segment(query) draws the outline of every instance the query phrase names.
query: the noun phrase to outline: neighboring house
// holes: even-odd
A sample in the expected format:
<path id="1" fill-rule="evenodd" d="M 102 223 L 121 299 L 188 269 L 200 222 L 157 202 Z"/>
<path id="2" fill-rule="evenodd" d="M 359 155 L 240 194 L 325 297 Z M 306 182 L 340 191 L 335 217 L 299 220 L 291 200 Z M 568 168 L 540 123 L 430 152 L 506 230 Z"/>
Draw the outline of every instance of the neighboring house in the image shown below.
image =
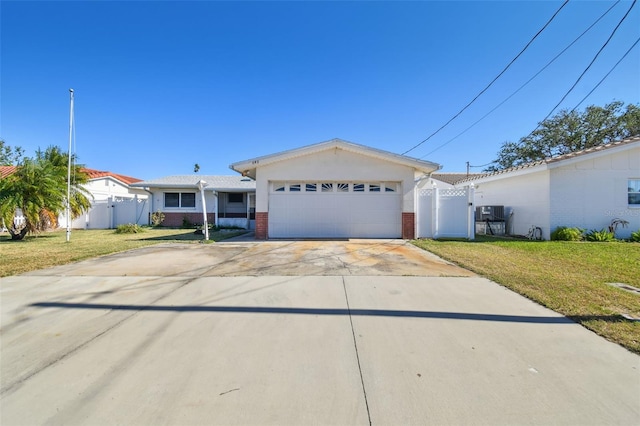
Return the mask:
<path id="1" fill-rule="evenodd" d="M 118 224 L 135 223 L 147 223 L 149 214 L 147 203 L 148 193 L 141 189 L 133 188 L 129 185 L 142 180 L 136 178 L 106 171 L 102 171 L 86 168 L 82 168 L 83 172 L 87 174 L 88 182 L 82 186 L 90 193 L 91 208 L 83 214 L 71 222 L 71 228 L 94 229 L 102 229 L 115 228 Z M 17 166 L 0 166 L 0 178 L 4 178 L 15 172 Z M 58 218 L 58 226 L 66 227 L 66 217 L 64 211 Z"/>
<path id="2" fill-rule="evenodd" d="M 208 223 L 229 227 L 233 226 L 253 230 L 255 222 L 255 181 L 247 177 L 237 176 L 203 175 L 178 175 L 138 182 L 131 186 L 142 189 L 151 194 L 151 203 L 150 207 L 152 212 L 162 212 L 164 216 L 163 226 L 201 225 L 204 221 L 199 181 L 205 181 L 204 191 Z"/>
<path id="3" fill-rule="evenodd" d="M 130 223 L 146 224 L 149 219 L 148 193 L 141 189 L 132 187 L 131 185 L 142 180 L 136 178 L 107 171 L 102 171 L 86 168 L 82 168 L 88 177 L 88 182 L 82 186 L 91 194 L 90 198 L 92 206 L 87 212 L 72 221 L 71 228 L 94 229 L 108 229 L 117 227 L 118 225 Z M 59 219 L 59 226 L 66 227 L 66 219 L 63 213 Z"/>
<path id="4" fill-rule="evenodd" d="M 416 187 L 441 166 L 434 163 L 392 153 L 337 139 L 234 163 L 230 167 L 242 175 L 256 180 L 256 238 L 414 238 L 416 231 Z"/>
<path id="5" fill-rule="evenodd" d="M 544 239 L 549 239 L 552 231 L 558 226 L 577 227 L 589 230 L 607 228 L 613 219 L 619 218 L 629 222 L 628 228 L 618 228 L 616 236 L 627 239 L 632 231 L 640 229 L 640 136 L 626 139 L 492 173 L 464 177 L 452 183 L 458 188 L 475 184 L 475 206 L 504 206 L 505 214 L 509 219 L 508 232 L 515 235 L 525 235 L 532 226 L 541 227 Z"/>

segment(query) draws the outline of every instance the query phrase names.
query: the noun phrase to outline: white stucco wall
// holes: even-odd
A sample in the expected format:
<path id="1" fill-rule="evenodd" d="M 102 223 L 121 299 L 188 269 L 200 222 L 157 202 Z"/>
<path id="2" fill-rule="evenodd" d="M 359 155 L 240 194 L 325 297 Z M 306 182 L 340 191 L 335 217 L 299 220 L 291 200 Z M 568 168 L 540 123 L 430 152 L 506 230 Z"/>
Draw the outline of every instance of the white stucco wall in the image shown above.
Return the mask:
<path id="1" fill-rule="evenodd" d="M 95 201 L 103 200 L 107 200 L 113 197 L 133 198 L 137 194 L 139 199 L 148 197 L 148 194 L 143 190 L 135 188 L 130 188 L 119 181 L 110 177 L 103 177 L 105 178 L 95 179 L 83 185 L 93 196 Z"/>
<path id="2" fill-rule="evenodd" d="M 640 207 L 629 207 L 627 185 L 629 179 L 640 179 L 640 147 L 630 150 L 615 152 L 605 152 L 598 156 L 591 156 L 573 161 L 560 163 L 557 167 L 550 166 L 551 179 L 552 183 L 550 195 L 551 205 L 551 216 L 550 223 L 552 231 L 558 226 L 579 227 L 589 229 L 600 229 L 609 227 L 612 219 L 619 218 L 629 222 L 628 228 L 619 228 L 615 235 L 619 238 L 629 238 L 631 232 L 640 229 Z"/>
<path id="3" fill-rule="evenodd" d="M 333 148 L 326 151 L 298 157 L 271 164 L 261 165 L 256 172 L 256 212 L 268 212 L 269 181 L 299 181 L 303 182 L 342 181 L 376 182 L 381 181 L 402 182 L 403 212 L 414 212 L 414 168 L 392 163 L 377 158 L 355 153 L 341 149 Z"/>
<path id="4" fill-rule="evenodd" d="M 474 201 L 476 206 L 501 205 L 505 207 L 505 215 L 513 211 L 509 228 L 510 233 L 516 235 L 526 235 L 532 226 L 539 226 L 543 232 L 543 238 L 549 239 L 550 231 L 549 172 L 543 168 L 536 171 L 528 170 L 519 175 L 512 174 L 507 178 L 499 175 L 474 182 L 476 186 Z"/>

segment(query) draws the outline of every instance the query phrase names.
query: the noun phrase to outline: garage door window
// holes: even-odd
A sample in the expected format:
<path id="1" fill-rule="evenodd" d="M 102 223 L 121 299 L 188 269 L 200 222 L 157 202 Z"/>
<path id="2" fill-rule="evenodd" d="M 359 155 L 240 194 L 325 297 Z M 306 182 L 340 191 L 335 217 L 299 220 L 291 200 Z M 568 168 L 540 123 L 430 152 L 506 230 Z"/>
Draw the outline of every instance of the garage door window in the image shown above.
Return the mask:
<path id="1" fill-rule="evenodd" d="M 276 192 L 303 193 L 370 193 L 394 193 L 399 191 L 400 185 L 398 182 L 358 182 L 354 183 L 346 182 L 318 182 L 306 183 L 300 182 L 271 182 L 271 191 Z"/>
<path id="2" fill-rule="evenodd" d="M 397 184 L 392 182 L 385 182 L 384 184 L 385 192 L 396 192 L 397 190 Z"/>
<path id="3" fill-rule="evenodd" d="M 322 183 L 322 192 L 333 192 L 333 183 Z"/>
<path id="4" fill-rule="evenodd" d="M 337 192 L 349 192 L 349 184 L 347 183 L 337 183 L 336 188 L 337 186 Z"/>

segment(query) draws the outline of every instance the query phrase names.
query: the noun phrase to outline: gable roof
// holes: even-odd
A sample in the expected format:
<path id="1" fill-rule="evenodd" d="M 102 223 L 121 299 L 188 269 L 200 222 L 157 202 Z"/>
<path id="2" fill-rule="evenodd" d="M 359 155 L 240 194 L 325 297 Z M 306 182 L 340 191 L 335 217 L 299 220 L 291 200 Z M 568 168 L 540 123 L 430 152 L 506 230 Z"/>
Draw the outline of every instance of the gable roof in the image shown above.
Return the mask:
<path id="1" fill-rule="evenodd" d="M 82 171 L 88 175 L 88 179 L 91 180 L 98 179 L 106 177 L 110 177 L 118 180 L 128 185 L 139 182 L 143 180 L 136 178 L 107 171 L 101 171 L 87 168 L 83 168 Z"/>
<path id="2" fill-rule="evenodd" d="M 440 168 L 439 164 L 434 163 L 407 156 L 401 155 L 378 149 L 335 138 L 327 141 L 281 152 L 234 163 L 229 166 L 232 170 L 255 179 L 257 167 L 311 154 L 331 149 L 340 149 L 383 160 L 411 167 L 426 173 L 430 173 Z"/>
<path id="3" fill-rule="evenodd" d="M 579 160 L 585 157 L 598 154 L 616 149 L 628 149 L 633 148 L 636 143 L 640 147 L 640 135 L 638 135 L 609 143 L 595 146 L 590 148 L 556 156 L 493 172 L 473 175 L 456 181 L 454 184 L 459 184 L 465 182 L 469 182 L 478 179 L 507 174 L 528 169 L 532 169 L 538 166 L 544 166 L 555 165 L 558 163 L 568 162 L 577 159 Z"/>
<path id="4" fill-rule="evenodd" d="M 250 192 L 255 191 L 256 184 L 254 180 L 238 175 L 197 175 L 178 175 L 168 176 L 150 180 L 137 182 L 130 186 L 134 187 L 157 188 L 161 189 L 190 188 L 197 189 L 199 181 L 204 180 L 207 184 L 206 189 L 225 192 L 238 192 L 245 191 Z"/>

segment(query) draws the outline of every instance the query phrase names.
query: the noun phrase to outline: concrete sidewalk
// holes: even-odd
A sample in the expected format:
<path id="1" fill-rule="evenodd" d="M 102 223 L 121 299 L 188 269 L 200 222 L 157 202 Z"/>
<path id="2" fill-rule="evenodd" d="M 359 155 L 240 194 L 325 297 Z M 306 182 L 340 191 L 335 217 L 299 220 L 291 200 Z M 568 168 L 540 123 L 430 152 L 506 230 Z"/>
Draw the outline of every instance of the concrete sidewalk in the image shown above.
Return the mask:
<path id="1" fill-rule="evenodd" d="M 640 418 L 640 358 L 562 317 L 487 280 L 476 277 L 331 276 L 216 277 L 207 275 L 139 276 L 84 276 L 54 268 L 36 275 L 10 277 L 0 280 L 2 310 L 0 424 L 270 424 L 274 425 L 327 424 L 351 425 L 384 424 L 637 424 Z M 108 265 L 116 275 L 118 261 Z"/>

